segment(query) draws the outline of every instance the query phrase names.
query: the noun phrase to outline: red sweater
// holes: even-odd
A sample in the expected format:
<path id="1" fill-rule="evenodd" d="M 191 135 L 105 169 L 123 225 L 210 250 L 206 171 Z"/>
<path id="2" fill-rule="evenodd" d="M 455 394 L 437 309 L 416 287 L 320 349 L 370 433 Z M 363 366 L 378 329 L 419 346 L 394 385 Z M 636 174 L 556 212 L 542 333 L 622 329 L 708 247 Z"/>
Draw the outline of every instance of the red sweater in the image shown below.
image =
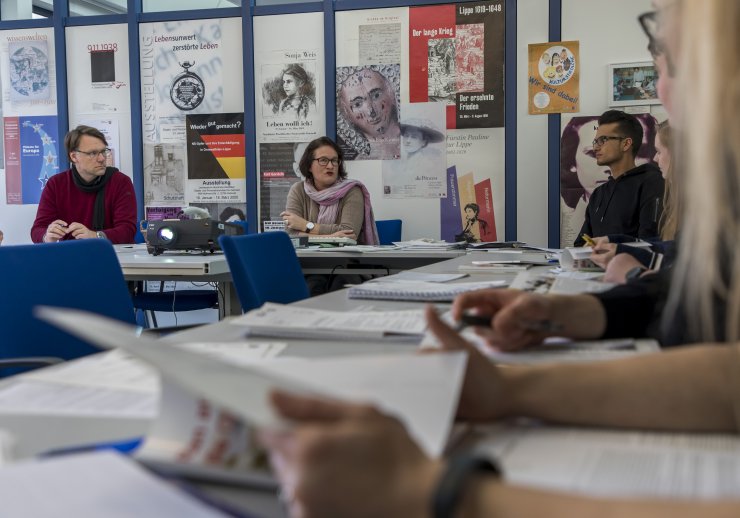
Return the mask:
<path id="1" fill-rule="evenodd" d="M 84 193 L 75 186 L 71 169 L 51 177 L 43 189 L 35 221 L 31 230 L 32 241 L 37 243 L 41 242 L 49 224 L 59 218 L 69 224 L 78 222 L 91 229 L 95 199 L 98 193 Z M 110 178 L 105 188 L 105 215 L 103 232 L 113 244 L 133 243 L 137 222 L 137 214 L 136 199 L 133 185 L 129 177 L 117 170 Z M 65 239 L 72 239 L 71 233 Z"/>

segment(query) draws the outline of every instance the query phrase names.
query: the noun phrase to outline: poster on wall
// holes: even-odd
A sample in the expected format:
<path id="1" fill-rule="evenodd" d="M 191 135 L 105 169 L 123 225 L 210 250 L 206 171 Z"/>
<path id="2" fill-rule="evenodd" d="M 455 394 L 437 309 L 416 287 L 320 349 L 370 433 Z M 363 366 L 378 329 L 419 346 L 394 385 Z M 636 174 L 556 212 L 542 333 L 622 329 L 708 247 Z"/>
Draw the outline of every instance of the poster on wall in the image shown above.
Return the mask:
<path id="1" fill-rule="evenodd" d="M 344 66 L 337 67 L 336 75 L 337 123 L 337 143 L 343 151 L 345 160 L 394 160 L 400 158 L 400 126 L 399 122 L 400 104 L 400 64 L 389 64 L 372 65 Z"/>
<path id="2" fill-rule="evenodd" d="M 494 159 L 504 156 L 504 128 L 448 131 L 447 142 L 447 197 L 440 200 L 440 213 L 441 239 L 450 242 L 479 242 L 496 241 L 503 232 L 505 221 L 505 176 L 503 162 Z"/>
<path id="3" fill-rule="evenodd" d="M 6 204 L 38 204 L 43 190 L 51 176 L 59 172 L 59 157 L 58 122 L 56 116 L 33 116 L 29 117 L 5 117 L 4 122 L 4 145 L 6 153 L 5 171 L 6 175 Z"/>
<path id="4" fill-rule="evenodd" d="M 505 20 L 504 1 L 485 1 L 409 8 L 409 89 L 411 102 L 439 102 L 447 107 L 447 129 L 504 127 L 504 84 Z"/>
<path id="5" fill-rule="evenodd" d="M 260 142 L 274 142 L 300 140 L 311 140 L 320 136 L 316 129 L 323 128 L 325 116 L 317 79 L 317 50 L 292 50 L 273 52 L 263 57 L 263 61 L 259 68 L 259 75 L 261 79 L 261 88 L 258 94 L 261 98 L 261 109 L 258 123 L 261 133 Z"/>
<path id="6" fill-rule="evenodd" d="M 186 128 L 188 175 L 186 194 L 186 200 L 190 202 L 218 203 L 225 202 L 246 202 L 245 137 L 243 123 L 243 113 L 221 113 L 223 114 L 187 115 L 185 123 Z"/>
<path id="7" fill-rule="evenodd" d="M 383 195 L 387 198 L 410 198 L 415 197 L 440 199 L 447 196 L 446 165 L 446 107 L 440 103 L 416 103 L 405 106 L 400 123 L 402 136 L 400 145 L 401 157 L 397 160 L 382 161 L 383 187 Z"/>
<path id="8" fill-rule="evenodd" d="M 529 44 L 528 49 L 529 77 L 528 83 L 529 114 L 571 113 L 580 111 L 580 95 L 579 78 L 580 74 L 579 41 L 566 41 L 564 42 L 552 42 L 537 44 Z"/>
<path id="9" fill-rule="evenodd" d="M 2 84 L 3 115 L 7 117 L 18 116 L 56 115 L 56 71 L 54 53 L 54 41 L 53 28 L 40 28 L 38 29 L 24 29 L 3 31 L 0 41 L 0 75 L 3 79 Z"/>
<path id="10" fill-rule="evenodd" d="M 299 162 L 309 142 L 297 142 L 295 143 L 274 143 L 260 144 L 259 148 L 260 162 L 260 220 L 262 224 L 262 231 L 279 230 L 285 230 L 285 225 L 279 213 L 285 210 L 288 193 L 293 185 L 303 179 L 299 169 Z"/>
<path id="11" fill-rule="evenodd" d="M 192 202 L 241 202 L 245 200 L 243 128 L 239 137 L 232 133 L 225 137 L 229 142 L 240 139 L 241 147 L 238 156 L 214 156 L 218 153 L 233 153 L 238 144 L 231 146 L 228 152 L 220 148 L 216 153 L 205 151 L 200 155 L 195 154 L 187 135 L 186 116 L 225 114 L 243 114 L 241 21 L 237 18 L 214 19 L 147 23 L 140 25 L 140 62 L 143 124 L 145 205 L 182 206 Z M 208 154 L 213 166 L 205 173 L 201 163 L 190 169 L 187 158 L 197 156 L 205 161 Z M 201 178 L 201 174 L 213 174 L 218 171 L 227 178 Z M 236 176 L 236 169 L 241 169 L 241 177 Z M 211 135 L 216 141 L 223 136 Z M 233 166 L 238 161 L 242 167 Z"/>
<path id="12" fill-rule="evenodd" d="M 563 118 L 563 128 L 561 136 L 560 161 L 560 247 L 572 246 L 579 233 L 584 221 L 586 208 L 594 190 L 608 181 L 611 174 L 608 165 L 600 164 L 595 156 L 592 143 L 598 127 L 598 114 Z M 650 114 L 639 114 L 635 115 L 643 127 L 643 140 L 635 160 L 636 165 L 652 162 L 655 154 L 654 142 L 657 129 L 657 120 Z"/>

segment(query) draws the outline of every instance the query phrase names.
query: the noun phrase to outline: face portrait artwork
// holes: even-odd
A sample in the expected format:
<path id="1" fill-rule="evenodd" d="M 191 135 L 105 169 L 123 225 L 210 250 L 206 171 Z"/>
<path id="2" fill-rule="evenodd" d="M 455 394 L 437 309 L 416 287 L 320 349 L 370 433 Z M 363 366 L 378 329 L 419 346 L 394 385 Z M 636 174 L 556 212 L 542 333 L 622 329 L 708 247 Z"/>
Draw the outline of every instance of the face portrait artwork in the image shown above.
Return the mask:
<path id="1" fill-rule="evenodd" d="M 294 120 L 305 119 L 312 115 L 316 109 L 315 76 L 311 67 L 312 63 L 291 63 L 279 65 L 266 65 L 262 67 L 263 77 L 267 78 L 262 87 L 263 107 L 263 116 L 268 117 L 278 116 Z"/>
<path id="2" fill-rule="evenodd" d="M 595 189 L 608 181 L 610 174 L 609 166 L 598 164 L 592 141 L 596 137 L 599 116 L 572 117 L 563 130 L 561 138 L 560 171 L 561 215 L 561 243 L 572 243 L 575 238 L 575 234 L 582 225 L 588 200 Z M 657 121 L 649 114 L 636 115 L 643 128 L 643 141 L 635 160 L 636 166 L 653 161 L 655 154 L 655 138 L 657 130 Z"/>
<path id="3" fill-rule="evenodd" d="M 363 67 L 338 67 L 337 72 L 337 120 L 339 143 L 347 159 L 397 159 L 400 155 L 400 128 L 399 123 L 400 65 L 370 65 Z"/>

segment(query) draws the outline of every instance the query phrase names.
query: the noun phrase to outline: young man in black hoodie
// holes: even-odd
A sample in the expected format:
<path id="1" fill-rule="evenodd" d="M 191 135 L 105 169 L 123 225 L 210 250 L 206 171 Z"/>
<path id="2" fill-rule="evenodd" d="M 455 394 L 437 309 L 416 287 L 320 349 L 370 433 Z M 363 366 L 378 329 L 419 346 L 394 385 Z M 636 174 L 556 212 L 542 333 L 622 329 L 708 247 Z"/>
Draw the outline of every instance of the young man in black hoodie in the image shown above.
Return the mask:
<path id="1" fill-rule="evenodd" d="M 585 215 L 585 221 L 573 246 L 584 246 L 583 234 L 594 237 L 612 234 L 624 234 L 641 238 L 647 238 L 659 236 L 658 225 L 662 210 L 662 201 L 664 190 L 664 181 L 659 169 L 651 163 L 635 166 L 635 159 L 642 143 L 643 133 L 642 125 L 634 116 L 617 110 L 610 110 L 603 113 L 598 122 L 599 126 L 593 144 L 593 148 L 598 165 L 609 167 L 611 175 L 605 183 L 595 189 L 589 200 Z"/>

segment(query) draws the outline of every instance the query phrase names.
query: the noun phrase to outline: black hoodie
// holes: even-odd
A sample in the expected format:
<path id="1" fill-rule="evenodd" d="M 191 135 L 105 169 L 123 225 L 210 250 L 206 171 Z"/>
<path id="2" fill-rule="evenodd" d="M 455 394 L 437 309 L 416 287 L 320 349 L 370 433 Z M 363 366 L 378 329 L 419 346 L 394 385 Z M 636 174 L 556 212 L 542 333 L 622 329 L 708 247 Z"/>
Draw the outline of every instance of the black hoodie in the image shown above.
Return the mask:
<path id="1" fill-rule="evenodd" d="M 594 190 L 587 206 L 584 223 L 573 246 L 583 246 L 584 242 L 582 235 L 586 234 L 592 237 L 604 236 L 610 234 L 623 234 L 640 238 L 653 238 L 659 235 L 658 224 L 662 211 L 662 200 L 664 193 L 664 182 L 660 170 L 651 163 L 638 166 L 628 171 L 616 179 L 610 176 L 607 182 Z"/>

